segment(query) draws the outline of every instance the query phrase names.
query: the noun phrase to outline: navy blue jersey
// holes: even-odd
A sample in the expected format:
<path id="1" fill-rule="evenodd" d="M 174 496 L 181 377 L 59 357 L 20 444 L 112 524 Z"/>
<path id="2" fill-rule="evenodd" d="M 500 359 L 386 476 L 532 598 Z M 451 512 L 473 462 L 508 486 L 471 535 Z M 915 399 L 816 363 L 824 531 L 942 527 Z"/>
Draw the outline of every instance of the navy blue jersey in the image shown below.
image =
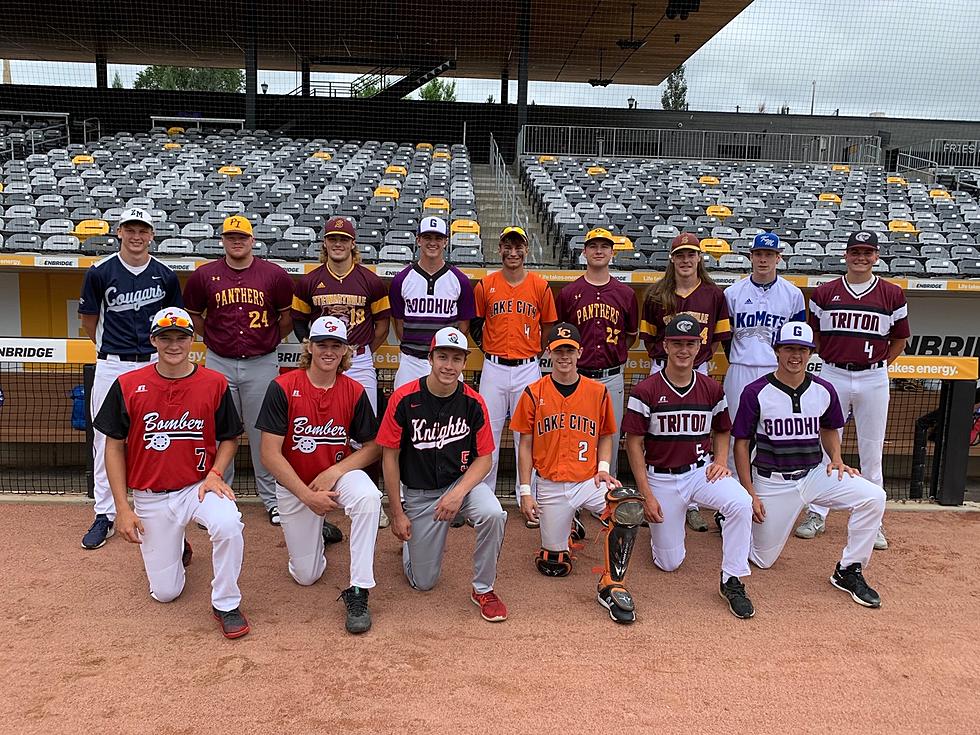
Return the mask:
<path id="1" fill-rule="evenodd" d="M 99 315 L 95 343 L 98 351 L 114 354 L 151 354 L 155 352 L 149 341 L 150 321 L 158 310 L 171 306 L 183 307 L 180 284 L 174 272 L 153 257 L 137 276 L 120 259 L 118 255 L 112 255 L 91 266 L 85 275 L 78 310 L 79 314 Z"/>

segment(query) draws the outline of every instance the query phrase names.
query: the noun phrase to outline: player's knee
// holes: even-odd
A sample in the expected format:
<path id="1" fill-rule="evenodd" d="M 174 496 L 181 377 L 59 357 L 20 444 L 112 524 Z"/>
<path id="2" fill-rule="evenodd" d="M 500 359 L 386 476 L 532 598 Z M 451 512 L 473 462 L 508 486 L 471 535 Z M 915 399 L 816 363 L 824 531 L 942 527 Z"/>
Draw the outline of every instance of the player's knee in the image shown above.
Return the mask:
<path id="1" fill-rule="evenodd" d="M 214 518 L 208 520 L 207 527 L 211 540 L 216 541 L 226 540 L 241 536 L 244 528 L 240 514 L 236 510 L 233 512 L 223 513 Z"/>
<path id="2" fill-rule="evenodd" d="M 166 583 L 155 580 L 151 592 L 151 597 L 155 600 L 161 603 L 168 603 L 173 601 L 179 597 L 182 592 L 185 580 L 181 579 Z"/>
<path id="3" fill-rule="evenodd" d="M 684 561 L 686 554 L 685 549 L 671 551 L 667 551 L 655 548 L 653 552 L 655 565 L 664 572 L 672 572 L 678 569 Z"/>
<path id="4" fill-rule="evenodd" d="M 296 583 L 302 586 L 310 586 L 316 583 L 323 574 L 318 572 L 314 564 L 305 567 L 299 566 L 294 564 L 290 570 L 291 575 Z"/>
<path id="5" fill-rule="evenodd" d="M 413 570 L 410 582 L 413 588 L 420 591 L 428 591 L 434 588 L 438 580 L 438 572 L 426 574 L 420 574 Z"/>
<path id="6" fill-rule="evenodd" d="M 751 516 L 752 512 L 752 501 L 750 496 L 745 491 L 732 496 L 719 510 L 726 519 L 730 519 L 740 517 Z"/>
<path id="7" fill-rule="evenodd" d="M 375 512 L 381 508 L 381 493 L 365 474 L 361 473 L 363 476 L 363 481 L 354 492 L 352 500 L 350 506 L 350 514 Z"/>
<path id="8" fill-rule="evenodd" d="M 772 567 L 776 560 L 760 554 L 754 549 L 750 551 L 749 560 L 756 566 L 761 569 L 768 569 Z"/>

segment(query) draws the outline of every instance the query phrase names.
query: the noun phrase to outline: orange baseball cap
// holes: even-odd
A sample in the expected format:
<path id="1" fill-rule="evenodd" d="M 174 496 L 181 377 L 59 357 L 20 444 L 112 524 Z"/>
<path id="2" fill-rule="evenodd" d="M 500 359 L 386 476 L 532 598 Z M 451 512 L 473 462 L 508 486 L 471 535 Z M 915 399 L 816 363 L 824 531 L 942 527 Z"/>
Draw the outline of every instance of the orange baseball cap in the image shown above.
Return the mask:
<path id="1" fill-rule="evenodd" d="M 225 219 L 223 223 L 221 234 L 239 233 L 251 236 L 253 232 L 252 224 L 247 218 L 241 215 L 235 215 Z"/>
<path id="2" fill-rule="evenodd" d="M 700 240 L 694 235 L 690 233 L 682 233 L 674 238 L 671 243 L 671 253 L 678 252 L 684 250 L 691 250 L 701 252 Z"/>

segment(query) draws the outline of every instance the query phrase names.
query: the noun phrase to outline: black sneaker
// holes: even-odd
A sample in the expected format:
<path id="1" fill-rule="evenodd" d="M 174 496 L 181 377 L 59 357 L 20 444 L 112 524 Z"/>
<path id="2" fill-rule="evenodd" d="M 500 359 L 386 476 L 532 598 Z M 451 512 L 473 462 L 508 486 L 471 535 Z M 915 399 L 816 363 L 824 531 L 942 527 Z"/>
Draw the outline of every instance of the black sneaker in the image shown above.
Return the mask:
<path id="1" fill-rule="evenodd" d="M 716 511 L 713 516 L 714 523 L 719 533 L 723 533 L 723 524 L 725 517 L 720 511 Z"/>
<path id="2" fill-rule="evenodd" d="M 101 548 L 106 542 L 108 538 L 114 535 L 114 522 L 109 520 L 107 514 L 97 514 L 91 527 L 83 537 L 81 544 L 82 548 L 89 550 Z"/>
<path id="3" fill-rule="evenodd" d="M 467 524 L 467 520 L 461 512 L 456 514 L 454 518 L 450 523 L 450 528 L 459 528 Z"/>
<path id="4" fill-rule="evenodd" d="M 341 542 L 343 539 L 343 533 L 338 527 L 324 520 L 322 534 L 324 544 L 333 544 Z"/>
<path id="5" fill-rule="evenodd" d="M 599 589 L 597 596 L 598 603 L 606 608 L 612 620 L 621 624 L 632 624 L 636 619 L 633 598 L 629 592 L 621 587 L 610 587 Z"/>
<path id="6" fill-rule="evenodd" d="M 270 524 L 276 526 L 281 526 L 281 521 L 278 506 L 273 506 L 267 510 Z"/>
<path id="7" fill-rule="evenodd" d="M 731 577 L 728 581 L 720 584 L 719 593 L 722 597 L 728 601 L 732 614 L 739 618 L 744 619 L 750 618 L 754 616 L 754 608 L 749 598 L 747 597 L 744 586 L 737 577 Z"/>
<path id="8" fill-rule="evenodd" d="M 854 563 L 844 568 L 838 563 L 830 580 L 833 586 L 843 591 L 848 592 L 854 601 L 863 606 L 873 608 L 880 608 L 881 602 L 878 593 L 866 583 L 862 573 L 862 567 L 860 563 Z"/>
<path id="9" fill-rule="evenodd" d="M 570 536 L 572 540 L 577 541 L 585 540 L 587 536 L 587 531 L 580 519 L 581 510 L 577 510 L 573 518 Z"/>
<path id="10" fill-rule="evenodd" d="M 238 607 L 229 611 L 221 611 L 212 606 L 212 612 L 214 619 L 218 621 L 221 626 L 223 635 L 229 639 L 235 639 L 246 635 L 250 630 L 250 626 L 246 618 Z"/>
<path id="11" fill-rule="evenodd" d="M 183 543 L 183 548 L 181 562 L 182 560 L 182 565 L 185 569 L 191 564 L 193 555 L 193 551 L 191 546 L 187 540 L 185 539 Z"/>
<path id="12" fill-rule="evenodd" d="M 342 592 L 338 599 L 343 599 L 347 610 L 347 615 L 345 627 L 348 633 L 357 634 L 367 632 L 371 627 L 372 622 L 368 604 L 369 590 L 352 586 Z"/>

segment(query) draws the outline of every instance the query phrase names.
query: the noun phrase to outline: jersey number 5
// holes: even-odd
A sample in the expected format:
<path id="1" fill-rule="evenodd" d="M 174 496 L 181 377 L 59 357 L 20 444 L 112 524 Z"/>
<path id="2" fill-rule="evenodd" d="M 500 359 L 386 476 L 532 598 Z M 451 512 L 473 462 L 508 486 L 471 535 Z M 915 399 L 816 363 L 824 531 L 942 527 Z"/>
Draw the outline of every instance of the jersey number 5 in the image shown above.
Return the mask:
<path id="1" fill-rule="evenodd" d="M 256 311 L 249 311 L 248 314 L 250 321 L 249 327 L 253 329 L 263 327 L 268 327 L 269 325 L 267 312 L 263 311 L 262 312 Z"/>

